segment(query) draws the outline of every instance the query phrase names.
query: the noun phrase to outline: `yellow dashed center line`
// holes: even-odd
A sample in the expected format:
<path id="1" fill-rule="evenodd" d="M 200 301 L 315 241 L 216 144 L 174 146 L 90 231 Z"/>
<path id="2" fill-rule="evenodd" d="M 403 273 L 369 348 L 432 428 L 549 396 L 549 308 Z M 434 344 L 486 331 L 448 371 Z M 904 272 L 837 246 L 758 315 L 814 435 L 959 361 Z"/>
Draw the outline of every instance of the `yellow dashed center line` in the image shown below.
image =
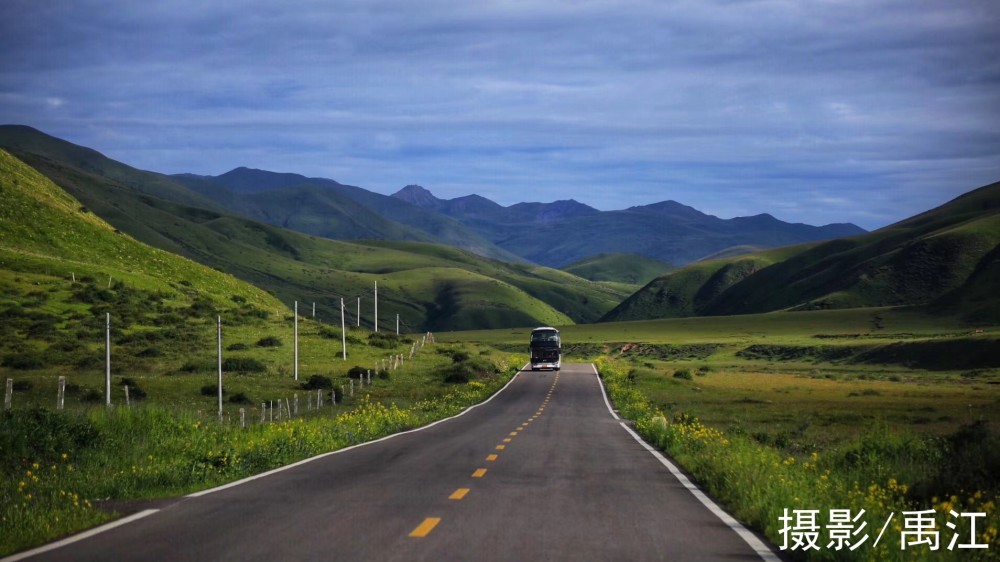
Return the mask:
<path id="1" fill-rule="evenodd" d="M 436 517 L 428 517 L 409 534 L 409 537 L 417 538 L 421 538 L 425 537 L 440 523 L 441 519 Z"/>
<path id="2" fill-rule="evenodd" d="M 535 415 L 530 418 L 517 427 L 516 430 L 509 433 L 510 437 L 504 438 L 502 442 L 509 443 L 512 441 L 511 437 L 518 435 L 518 431 L 523 431 L 527 425 L 536 420 L 544 411 L 545 407 L 550 400 L 554 391 L 560 375 L 556 375 L 555 379 L 542 404 L 538 409 Z M 409 534 L 409 537 L 418 538 L 423 538 L 430 534 L 437 525 L 441 522 L 441 518 L 437 517 L 428 517 Z M 450 500 L 462 500 L 472 490 L 469 488 L 457 488 L 449 497 Z M 478 468 L 472 473 L 471 477 L 476 478 L 483 478 L 487 472 L 487 468 Z M 496 461 L 500 455 L 497 454 L 490 454 L 486 456 L 486 461 L 491 462 Z M 495 449 L 499 451 L 505 450 L 506 444 L 495 445 Z"/>

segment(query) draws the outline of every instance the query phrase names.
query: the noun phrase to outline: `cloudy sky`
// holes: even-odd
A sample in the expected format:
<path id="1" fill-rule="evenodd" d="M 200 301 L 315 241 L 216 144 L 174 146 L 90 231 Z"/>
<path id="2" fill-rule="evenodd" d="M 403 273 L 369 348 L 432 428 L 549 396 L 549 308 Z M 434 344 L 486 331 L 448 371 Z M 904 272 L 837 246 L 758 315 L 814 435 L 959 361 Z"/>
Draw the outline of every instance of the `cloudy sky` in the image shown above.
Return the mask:
<path id="1" fill-rule="evenodd" d="M 26 124 L 145 170 L 218 175 L 239 166 L 325 177 L 387 194 L 415 182 L 446 199 L 476 192 L 503 204 L 573 198 L 605 211 L 672 199 L 724 218 L 768 212 L 788 222 L 853 222 L 870 230 L 933 207 L 974 188 L 1000 180 L 1000 4 L 995 0 L 544 0 L 464 1 L 442 0 L 262 1 L 2 0 L 0 10 L 0 123 Z"/>

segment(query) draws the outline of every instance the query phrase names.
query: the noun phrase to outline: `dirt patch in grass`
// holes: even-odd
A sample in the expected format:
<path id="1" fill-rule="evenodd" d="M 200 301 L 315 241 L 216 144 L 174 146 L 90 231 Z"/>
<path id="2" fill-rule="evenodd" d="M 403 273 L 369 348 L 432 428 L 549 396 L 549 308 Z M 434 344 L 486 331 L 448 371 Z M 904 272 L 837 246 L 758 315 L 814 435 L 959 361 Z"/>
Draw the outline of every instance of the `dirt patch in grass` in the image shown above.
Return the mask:
<path id="1" fill-rule="evenodd" d="M 745 359 L 754 360 L 783 361 L 808 360 L 816 361 L 833 362 L 845 361 L 873 348 L 875 346 L 795 346 L 785 345 L 755 344 L 737 352 L 737 356 Z"/>
<path id="2" fill-rule="evenodd" d="M 697 360 L 706 359 L 724 346 L 724 344 L 710 343 L 683 344 L 679 345 L 669 344 L 647 344 L 626 343 L 622 344 L 611 344 L 612 349 L 617 349 L 619 355 L 628 357 L 652 359 L 669 361 L 682 360 Z"/>

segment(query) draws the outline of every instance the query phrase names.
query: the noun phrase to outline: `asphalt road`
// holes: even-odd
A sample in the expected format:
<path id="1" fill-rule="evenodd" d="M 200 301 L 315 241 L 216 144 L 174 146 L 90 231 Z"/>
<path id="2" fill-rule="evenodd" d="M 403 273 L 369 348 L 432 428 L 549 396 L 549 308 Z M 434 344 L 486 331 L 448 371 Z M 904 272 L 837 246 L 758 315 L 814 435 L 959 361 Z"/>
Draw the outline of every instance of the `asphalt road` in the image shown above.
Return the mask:
<path id="1" fill-rule="evenodd" d="M 523 372 L 489 402 L 432 427 L 329 455 L 262 478 L 194 497 L 187 496 L 115 528 L 29 558 L 33 560 L 71 561 L 100 560 L 242 561 L 329 560 L 460 560 L 467 561 L 596 560 L 619 561 L 664 560 L 760 560 L 762 556 L 702 502 L 612 416 L 591 365 L 565 365 L 561 372 Z"/>

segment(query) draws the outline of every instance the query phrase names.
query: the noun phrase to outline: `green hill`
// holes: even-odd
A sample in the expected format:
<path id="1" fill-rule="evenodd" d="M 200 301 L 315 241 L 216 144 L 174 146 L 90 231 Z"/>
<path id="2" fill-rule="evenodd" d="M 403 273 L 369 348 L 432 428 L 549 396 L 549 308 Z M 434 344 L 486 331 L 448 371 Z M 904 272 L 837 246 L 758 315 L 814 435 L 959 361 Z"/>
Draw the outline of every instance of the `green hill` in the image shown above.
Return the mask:
<path id="1" fill-rule="evenodd" d="M 0 149 L 0 367 L 17 371 L 52 367 L 93 372 L 101 354 L 96 349 L 103 340 L 104 314 L 111 314 L 116 348 L 115 372 L 138 367 L 137 358 L 162 354 L 167 349 L 179 356 L 190 352 L 191 341 L 210 332 L 217 314 L 225 317 L 228 326 L 279 318 L 288 310 L 273 296 L 230 275 L 144 244 L 111 226 L 35 170 Z"/>
<path id="2" fill-rule="evenodd" d="M 622 283 L 632 285 L 643 285 L 675 268 L 664 262 L 636 254 L 611 253 L 597 255 L 574 262 L 559 269 L 591 281 Z"/>
<path id="3" fill-rule="evenodd" d="M 137 188 L 106 177 L 88 167 L 84 169 L 34 153 L 21 152 L 29 162 L 83 203 L 91 211 L 142 242 L 230 273 L 273 294 L 290 306 L 294 300 L 316 304 L 325 316 L 338 315 L 340 298 L 346 298 L 355 316 L 359 296 L 363 301 L 362 317 L 370 326 L 374 283 L 378 281 L 382 326 L 400 314 L 403 330 L 446 329 L 456 322 L 464 326 L 477 310 L 486 327 L 594 321 L 617 304 L 627 293 L 552 270 L 497 262 L 462 251 L 421 243 L 340 242 L 299 233 L 212 210 L 185 205 L 152 196 Z M 442 286 L 457 295 L 452 307 L 441 308 Z M 134 169 L 132 177 L 137 183 L 146 173 Z M 496 279 L 499 283 L 482 283 L 482 278 Z M 477 274 L 478 278 L 460 274 L 459 270 Z M 406 285 L 394 279 L 407 277 Z"/>
<path id="4" fill-rule="evenodd" d="M 738 283 L 767 267 L 778 262 L 799 251 L 802 247 L 785 248 L 731 258 L 697 262 L 657 278 L 629 297 L 602 318 L 602 322 L 697 316 L 705 314 L 717 298 Z"/>
<path id="5" fill-rule="evenodd" d="M 695 264 L 655 280 L 606 315 L 603 320 L 658 318 L 697 315 L 734 315 L 788 309 L 797 310 L 931 304 L 963 315 L 982 314 L 983 307 L 990 311 L 998 296 L 989 287 L 996 274 L 996 249 L 1000 241 L 1000 182 L 973 191 L 938 208 L 865 235 Z"/>
<path id="6" fill-rule="evenodd" d="M 90 276 L 127 282 L 144 290 L 169 292 L 172 298 L 185 299 L 177 290 L 177 286 L 197 287 L 199 293 L 221 304 L 236 298 L 272 311 L 284 308 L 278 301 L 263 291 L 240 281 L 230 275 L 212 270 L 194 262 L 142 244 L 105 222 L 45 177 L 5 151 L 0 150 L 0 263 L 4 271 L 39 274 L 66 278 Z"/>

